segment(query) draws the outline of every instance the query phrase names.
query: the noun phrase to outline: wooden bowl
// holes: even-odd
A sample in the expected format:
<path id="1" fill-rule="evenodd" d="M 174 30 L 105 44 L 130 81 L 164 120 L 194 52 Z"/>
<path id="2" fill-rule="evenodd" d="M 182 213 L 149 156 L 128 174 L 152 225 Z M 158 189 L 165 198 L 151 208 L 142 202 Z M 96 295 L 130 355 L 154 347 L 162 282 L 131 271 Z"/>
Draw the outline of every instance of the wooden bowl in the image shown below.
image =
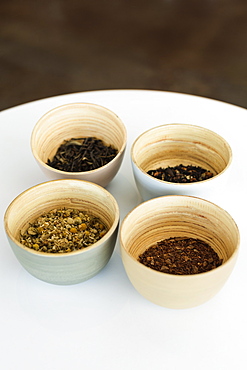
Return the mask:
<path id="1" fill-rule="evenodd" d="M 230 275 L 235 265 L 239 248 L 239 233 L 238 228 L 231 216 L 224 210 L 212 203 L 196 197 L 177 195 L 155 198 L 145 202 L 133 209 L 123 220 L 120 231 L 121 254 L 126 273 L 136 290 L 147 299 L 158 305 L 170 308 L 188 308 L 202 304 L 212 298 L 222 287 Z M 157 271 L 145 266 L 138 261 L 138 257 L 149 247 L 162 240 L 171 237 L 185 237 L 201 239 L 212 247 L 223 261 L 222 265 L 210 271 L 192 275 L 174 275 Z"/>
<path id="2" fill-rule="evenodd" d="M 43 183 L 33 187 L 25 191 L 19 195 L 11 202 L 6 211 L 4 218 L 4 224 L 6 233 L 11 247 L 16 257 L 24 268 L 32 275 L 39 279 L 50 283 L 63 285 L 74 284 L 87 280 L 96 275 L 108 262 L 114 249 L 118 230 L 119 218 L 119 211 L 117 203 L 113 196 L 105 189 L 95 184 L 85 181 L 66 179 L 64 180 L 55 180 Z M 54 253 L 38 252 L 23 245 L 19 242 L 20 238 L 20 233 L 26 230 L 29 224 L 44 212 L 57 208 L 62 208 L 64 207 L 82 210 L 100 218 L 109 230 L 103 237 L 94 244 L 82 250 L 66 253 Z"/>
<path id="3" fill-rule="evenodd" d="M 144 201 L 159 196 L 177 194 L 205 197 L 205 194 L 215 190 L 217 186 L 219 188 L 224 184 L 232 158 L 232 153 L 229 144 L 220 136 L 214 132 L 203 127 L 185 124 L 168 124 L 153 128 L 141 134 L 134 142 L 131 149 L 131 159 L 133 172 L 137 187 Z M 199 166 L 213 173 L 213 177 L 209 179 L 192 183 L 175 183 L 159 180 L 146 173 L 147 171 L 159 168 L 173 167 L 180 164 L 187 165 Z"/>
<path id="4" fill-rule="evenodd" d="M 72 103 L 55 108 L 47 113 L 36 123 L 31 136 L 31 148 L 35 159 L 43 171 L 49 179 L 60 179 L 67 178 L 84 180 L 93 182 L 104 187 L 112 180 L 117 173 L 122 162 L 126 146 L 127 136 L 125 126 L 117 115 L 108 109 L 98 105 L 85 103 Z M 105 145 L 111 145 L 119 151 L 115 158 L 105 165 L 93 170 L 82 172 L 68 172 L 55 169 L 47 165 L 47 160 L 53 158 L 59 146 L 66 140 L 81 137 L 95 137 L 103 141 Z"/>

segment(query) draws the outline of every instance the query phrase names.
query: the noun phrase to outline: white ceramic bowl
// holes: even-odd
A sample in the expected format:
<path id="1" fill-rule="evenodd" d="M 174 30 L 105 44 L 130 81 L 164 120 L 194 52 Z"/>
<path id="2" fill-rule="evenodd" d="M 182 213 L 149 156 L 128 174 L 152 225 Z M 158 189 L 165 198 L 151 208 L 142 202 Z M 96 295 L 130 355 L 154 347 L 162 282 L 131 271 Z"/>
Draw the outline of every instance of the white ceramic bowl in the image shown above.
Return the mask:
<path id="1" fill-rule="evenodd" d="M 10 204 L 5 212 L 4 221 L 5 230 L 11 247 L 16 257 L 24 268 L 32 275 L 39 279 L 50 283 L 64 285 L 75 284 L 89 279 L 101 271 L 108 262 L 114 249 L 118 230 L 119 218 L 119 209 L 116 201 L 112 195 L 105 189 L 93 183 L 77 180 L 66 179 L 46 182 L 35 186 L 25 191 L 16 197 Z M 69 253 L 54 253 L 38 252 L 23 245 L 19 242 L 20 232 L 25 231 L 30 223 L 43 213 L 53 209 L 63 207 L 79 209 L 99 217 L 109 230 L 101 239 L 94 244 L 82 250 Z"/>
<path id="2" fill-rule="evenodd" d="M 240 238 L 238 228 L 234 221 L 226 211 L 214 204 L 203 199 L 189 196 L 175 195 L 155 198 L 141 204 L 131 211 L 123 220 L 120 230 L 120 238 L 122 259 L 128 277 L 133 285 L 140 294 L 155 304 L 169 308 L 188 308 L 202 304 L 212 298 L 223 286 L 229 277 L 235 265 L 238 253 Z M 210 271 L 192 275 L 174 275 L 157 271 L 147 267 L 138 261 L 138 257 L 149 247 L 162 240 L 171 237 L 184 237 L 201 239 L 212 247 L 223 261 L 222 265 Z"/>
<path id="3" fill-rule="evenodd" d="M 104 187 L 112 180 L 117 173 L 121 165 L 126 147 L 127 135 L 125 126 L 119 117 L 107 108 L 95 104 L 83 103 L 71 103 L 53 109 L 40 118 L 33 130 L 31 137 L 31 147 L 34 157 L 46 176 L 50 179 L 59 179 L 68 178 L 84 180 L 93 182 Z M 105 165 L 94 170 L 82 172 L 68 172 L 55 169 L 47 164 L 47 160 L 53 158 L 59 146 L 66 140 L 81 137 L 95 137 L 101 140 L 107 145 L 111 145 L 119 151 L 115 158 Z"/>
<path id="4" fill-rule="evenodd" d="M 197 196 L 204 198 L 205 194 L 220 188 L 224 185 L 228 171 L 232 158 L 231 148 L 224 138 L 214 132 L 203 127 L 185 124 L 169 124 L 155 127 L 141 134 L 134 142 L 131 149 L 131 160 L 133 172 L 137 187 L 144 201 L 159 196 L 177 194 Z M 210 171 L 215 175 L 212 178 L 202 181 L 191 183 L 174 183 L 160 180 L 151 176 L 146 172 L 160 168 L 172 167 L 181 164 L 199 166 Z"/>

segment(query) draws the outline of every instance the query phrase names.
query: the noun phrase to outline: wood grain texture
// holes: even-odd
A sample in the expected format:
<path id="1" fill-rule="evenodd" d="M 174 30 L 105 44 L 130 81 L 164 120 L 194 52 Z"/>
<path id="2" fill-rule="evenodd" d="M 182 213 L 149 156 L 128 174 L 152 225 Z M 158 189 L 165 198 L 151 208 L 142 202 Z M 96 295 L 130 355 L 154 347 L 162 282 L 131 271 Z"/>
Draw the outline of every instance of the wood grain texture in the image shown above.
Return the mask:
<path id="1" fill-rule="evenodd" d="M 125 126 L 119 117 L 113 112 L 101 106 L 94 104 L 78 103 L 68 104 L 56 108 L 46 113 L 36 124 L 32 132 L 31 139 L 31 146 L 32 152 L 37 162 L 49 179 L 57 179 L 68 178 L 84 180 L 93 182 L 104 187 L 115 177 L 121 165 L 125 151 L 127 140 L 127 132 Z M 60 145 L 66 140 L 73 138 L 82 138 L 85 137 L 95 137 L 103 141 L 105 145 L 111 145 L 118 150 L 117 155 L 107 164 L 91 171 L 79 172 L 68 172 L 59 170 L 47 165 L 47 160 L 52 159 Z"/>
<path id="2" fill-rule="evenodd" d="M 135 289 L 146 298 L 156 304 L 171 308 L 187 308 L 199 305 L 207 301 L 219 291 L 227 280 L 236 263 L 239 247 L 239 231 L 237 225 L 228 213 L 214 204 L 198 198 L 183 196 L 168 196 L 150 200 L 139 205 L 127 215 L 122 223 L 120 231 L 120 238 L 122 258 L 126 272 Z M 171 237 L 189 237 L 201 239 L 211 246 L 223 260 L 222 266 L 208 272 L 199 274 L 182 276 L 167 274 L 153 270 L 141 264 L 138 260 L 139 255 L 149 247 L 155 244 L 159 241 Z"/>
<path id="3" fill-rule="evenodd" d="M 232 162 L 232 152 L 231 148 L 225 139 L 216 133 L 203 127 L 186 124 L 168 124 L 155 127 L 142 133 L 134 142 L 131 149 L 131 157 L 133 172 L 138 189 L 143 199 L 146 200 L 159 196 L 172 194 L 199 195 L 204 197 L 210 189 L 214 186 L 215 189 L 223 184 L 229 174 L 229 169 Z M 176 166 L 181 164 L 185 166 L 190 165 L 199 166 L 211 172 L 215 175 L 209 179 L 192 183 L 173 183 L 157 179 L 147 174 L 148 170 L 155 170 L 159 168 L 164 168 Z"/>
<path id="4" fill-rule="evenodd" d="M 246 107 L 247 85 L 246 67 L 247 63 L 246 43 L 247 27 L 247 4 L 245 0 L 222 0 L 218 1 L 206 0 L 199 2 L 195 0 L 152 0 L 136 0 L 132 2 L 121 0 L 110 1 L 66 0 L 45 0 L 41 2 L 12 0 L 1 0 L 0 5 L 0 48 L 1 52 L 0 63 L 1 78 L 0 101 L 0 110 L 19 104 L 50 96 L 73 92 L 104 89 L 123 89 L 127 88 L 150 89 L 181 92 L 209 97 Z"/>
<path id="5" fill-rule="evenodd" d="M 67 179 L 47 182 L 38 185 L 26 190 L 14 199 L 7 208 L 4 218 L 4 224 L 6 233 L 11 247 L 16 257 L 22 265 L 29 273 L 38 278 L 47 282 L 60 285 L 69 285 L 79 283 L 89 279 L 94 276 L 102 270 L 108 262 L 114 249 L 118 230 L 119 218 L 119 209 L 116 201 L 112 195 L 103 188 L 95 184 L 78 180 L 71 180 Z M 99 241 L 89 247 L 79 251 L 68 253 L 58 253 L 50 254 L 43 252 L 37 252 L 22 245 L 19 241 L 19 236 L 20 232 L 26 229 L 29 223 L 44 212 L 60 207 L 72 207 L 92 214 L 97 217 L 100 217 L 104 223 L 108 226 L 109 230 Z"/>

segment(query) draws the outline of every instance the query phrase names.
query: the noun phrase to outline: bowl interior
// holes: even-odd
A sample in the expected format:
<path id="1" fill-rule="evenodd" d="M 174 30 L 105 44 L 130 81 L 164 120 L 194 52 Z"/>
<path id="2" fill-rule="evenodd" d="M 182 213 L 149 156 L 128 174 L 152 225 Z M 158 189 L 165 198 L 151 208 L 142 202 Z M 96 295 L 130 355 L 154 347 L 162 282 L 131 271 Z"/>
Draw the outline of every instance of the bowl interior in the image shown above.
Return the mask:
<path id="1" fill-rule="evenodd" d="M 99 244 L 101 240 L 106 239 L 115 229 L 119 220 L 119 211 L 117 203 L 113 196 L 107 191 L 99 186 L 86 181 L 74 180 L 55 180 L 35 186 L 27 190 L 14 199 L 6 211 L 5 216 L 5 228 L 8 235 L 15 243 L 24 248 L 19 241 L 20 233 L 25 231 L 29 225 L 29 223 L 33 221 L 44 212 L 57 208 L 68 208 L 79 209 L 96 217 L 100 218 L 109 230 L 103 238 L 94 245 Z"/>
<path id="2" fill-rule="evenodd" d="M 226 169 L 229 165 L 231 161 L 231 149 L 228 143 L 220 136 L 210 130 L 197 126 L 182 124 L 170 124 L 156 127 L 145 132 L 137 138 L 132 147 L 132 157 L 133 161 L 141 170 L 145 172 L 156 169 L 160 167 L 165 168 L 169 166 L 172 167 L 181 164 L 199 166 L 210 171 L 215 175 L 217 175 Z"/>
<path id="3" fill-rule="evenodd" d="M 149 247 L 164 239 L 172 237 L 185 237 L 198 238 L 209 244 L 223 260 L 223 264 L 232 256 L 238 247 L 239 237 L 238 229 L 234 221 L 228 213 L 214 204 L 198 198 L 183 196 L 167 196 L 154 199 L 143 203 L 127 215 L 122 224 L 120 234 L 121 245 L 125 250 L 134 260 L 138 260 L 139 255 Z"/>
<path id="4" fill-rule="evenodd" d="M 119 117 L 111 111 L 103 107 L 93 104 L 79 103 L 75 103 L 58 107 L 45 114 L 36 124 L 32 133 L 31 142 L 31 147 L 34 155 L 38 161 L 45 165 L 48 159 L 52 159 L 54 156 L 58 148 L 64 141 L 72 138 L 87 137 L 96 137 L 104 142 L 105 145 L 111 145 L 118 150 L 118 155 L 123 152 L 126 144 L 126 129 Z"/>

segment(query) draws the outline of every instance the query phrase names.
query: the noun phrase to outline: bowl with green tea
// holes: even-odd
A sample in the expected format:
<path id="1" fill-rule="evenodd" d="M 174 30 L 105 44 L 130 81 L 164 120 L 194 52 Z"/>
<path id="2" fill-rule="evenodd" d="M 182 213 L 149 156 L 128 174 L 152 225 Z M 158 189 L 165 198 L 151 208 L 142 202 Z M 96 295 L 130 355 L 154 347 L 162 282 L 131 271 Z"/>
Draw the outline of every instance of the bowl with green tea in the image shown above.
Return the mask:
<path id="1" fill-rule="evenodd" d="M 100 272 L 106 265 L 111 257 L 116 243 L 119 221 L 119 209 L 115 198 L 104 188 L 96 184 L 86 181 L 70 179 L 48 181 L 30 188 L 19 195 L 9 204 L 4 217 L 4 224 L 7 237 L 14 254 L 21 264 L 31 275 L 46 282 L 59 285 L 68 285 L 80 283 L 91 278 Z"/>
<path id="2" fill-rule="evenodd" d="M 138 292 L 145 298 L 153 303 L 167 308 L 180 309 L 189 308 L 203 304 L 212 298 L 222 289 L 235 266 L 237 260 L 240 239 L 238 227 L 230 214 L 215 204 L 201 198 L 179 195 L 172 195 L 168 196 L 158 197 L 142 203 L 131 211 L 123 220 L 120 229 L 120 240 L 122 260 L 128 278 Z"/>
<path id="3" fill-rule="evenodd" d="M 131 150 L 131 160 L 134 177 L 138 189 L 144 201 L 159 196 L 177 194 L 204 197 L 211 192 L 221 188 L 224 184 L 229 174 L 229 170 L 232 160 L 232 153 L 231 148 L 227 141 L 220 135 L 210 130 L 200 126 L 185 124 L 166 124 L 149 129 L 142 134 L 133 142 Z"/>
<path id="4" fill-rule="evenodd" d="M 34 157 L 41 168 L 50 180 L 67 178 L 84 180 L 93 182 L 104 187 L 115 177 L 121 165 L 125 151 L 127 138 L 127 134 L 125 126 L 119 117 L 113 112 L 106 108 L 99 105 L 87 103 L 73 103 L 60 106 L 53 109 L 42 116 L 36 124 L 33 129 L 31 137 L 31 147 Z"/>

